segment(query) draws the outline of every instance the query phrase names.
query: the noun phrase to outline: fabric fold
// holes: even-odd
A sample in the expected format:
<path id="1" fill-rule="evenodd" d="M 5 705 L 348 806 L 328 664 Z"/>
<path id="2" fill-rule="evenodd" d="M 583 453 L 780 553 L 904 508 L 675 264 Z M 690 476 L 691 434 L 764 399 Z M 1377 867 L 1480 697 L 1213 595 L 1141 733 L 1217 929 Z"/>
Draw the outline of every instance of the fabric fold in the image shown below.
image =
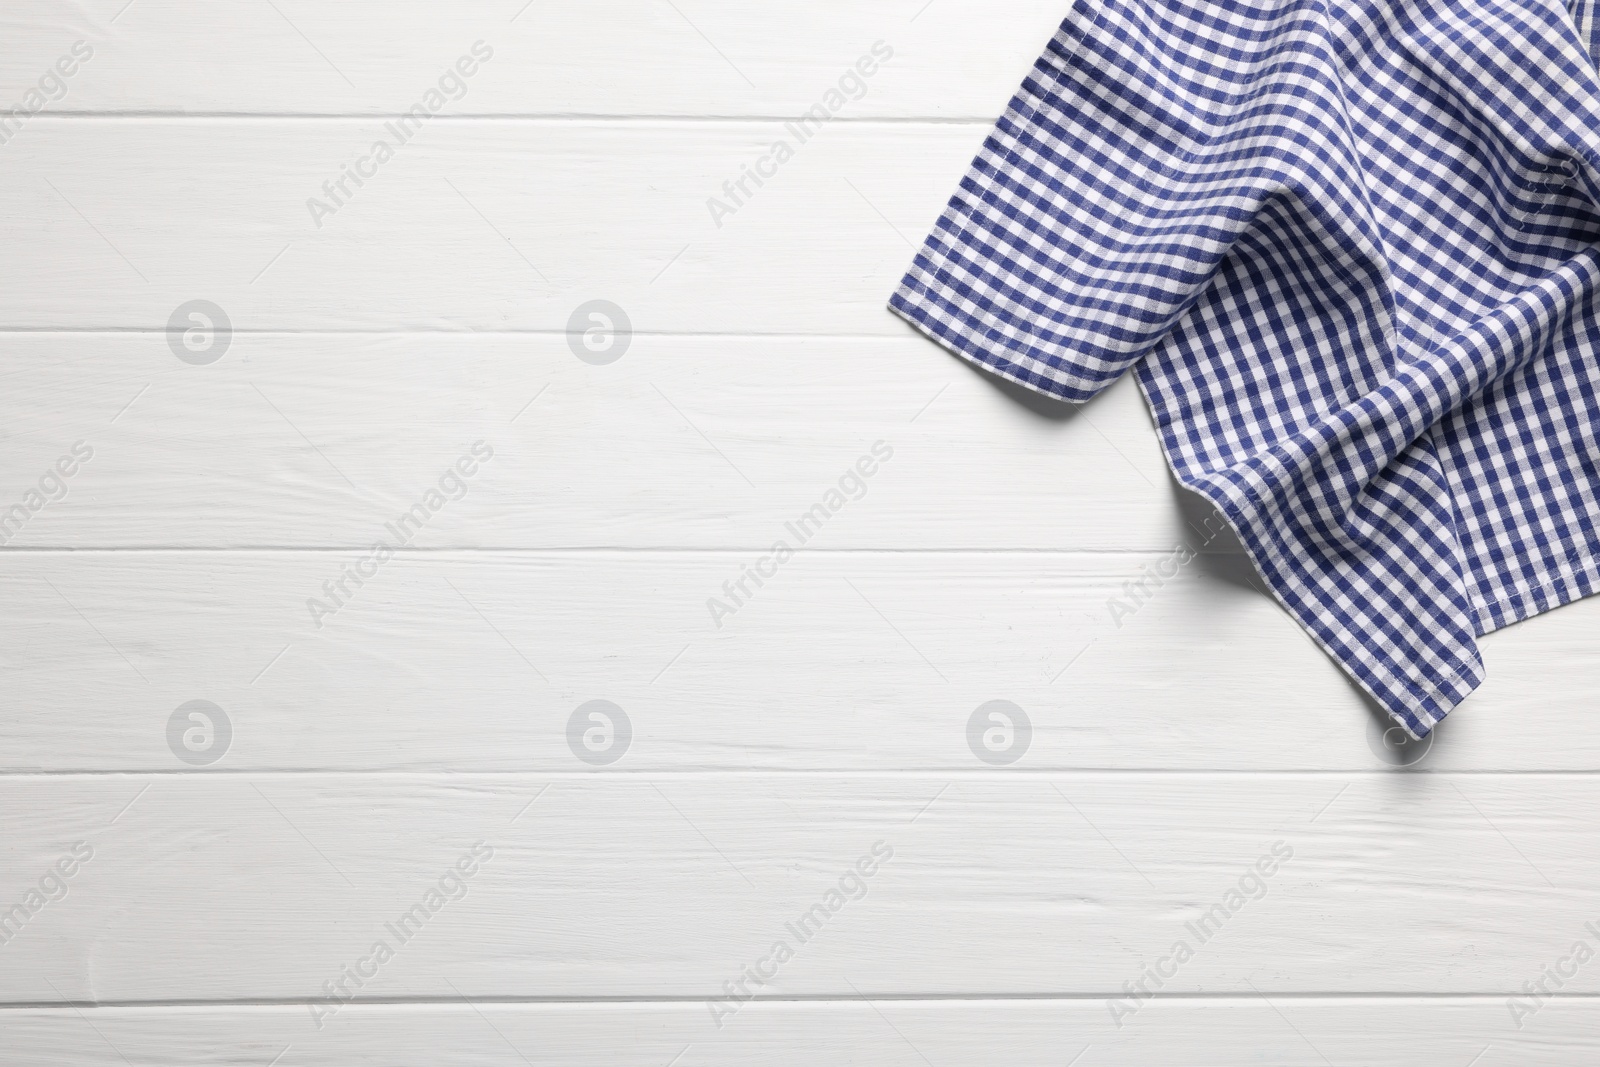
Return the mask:
<path id="1" fill-rule="evenodd" d="M 1478 636 L 1594 591 L 1600 583 L 1600 257 L 1600 93 L 1587 3 L 1279 2 L 1251 5 L 1173 0 L 1078 0 L 989 137 L 889 303 L 894 312 L 954 352 L 1031 389 L 1083 403 L 1134 367 L 1177 480 L 1210 500 L 1228 518 L 1276 597 L 1342 668 L 1414 736 L 1424 736 L 1483 680 Z"/>

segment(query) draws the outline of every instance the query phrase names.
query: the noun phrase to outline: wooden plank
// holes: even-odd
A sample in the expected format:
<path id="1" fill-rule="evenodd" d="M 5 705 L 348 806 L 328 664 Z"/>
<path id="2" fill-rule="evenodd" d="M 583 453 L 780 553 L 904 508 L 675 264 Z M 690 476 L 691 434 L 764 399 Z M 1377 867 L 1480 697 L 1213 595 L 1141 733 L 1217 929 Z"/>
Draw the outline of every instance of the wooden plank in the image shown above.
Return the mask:
<path id="1" fill-rule="evenodd" d="M 1261 1061 L 1284 1067 L 1325 1067 L 1328 1062 L 1387 1067 L 1462 1067 L 1476 1056 L 1483 1067 L 1531 1062 L 1573 1064 L 1591 1061 L 1597 1053 L 1597 1008 L 1592 1001 L 1555 1000 L 1516 1029 L 1501 998 L 1209 999 L 1201 1002 L 1164 997 L 1118 1030 L 1100 1003 L 1079 1001 L 1002 1001 L 754 1002 L 718 1031 L 701 1006 L 681 1004 L 527 1004 L 351 1005 L 316 1031 L 304 1006 L 134 1009 L 21 1009 L 5 1012 L 7 1043 L 19 1061 L 46 1067 L 126 1067 L 127 1062 L 193 1067 L 224 1062 L 266 1067 L 282 1052 L 282 1067 L 430 1067 L 442 1061 L 479 1067 L 549 1067 L 590 1062 L 629 1067 L 660 1067 L 673 1061 L 693 1067 L 741 1067 L 755 1062 L 781 1067 L 844 1063 L 882 1067 L 976 1067 L 1001 1062 L 1018 1067 L 1060 1067 L 1078 1055 L 1080 1067 L 1146 1067 L 1153 1063 L 1219 1067 Z"/>
<path id="2" fill-rule="evenodd" d="M 60 999 L 136 1002 L 311 999 L 343 987 L 356 997 L 675 997 L 693 1001 L 729 995 L 748 968 L 759 967 L 771 996 L 1056 994 L 1115 999 L 1159 966 L 1163 992 L 1250 996 L 1252 985 L 1266 993 L 1515 994 L 1584 940 L 1594 949 L 1594 838 L 1600 831 L 1600 779 L 1587 775 L 1442 775 L 994 774 L 605 776 L 123 774 L 0 779 L 0 831 L 8 845 L 3 897 L 25 903 L 72 851 L 91 853 L 0 949 L 0 1000 L 28 1004 Z M 1579 966 L 1562 993 L 1600 992 L 1600 972 Z M 1151 1006 L 1128 1003 L 1130 1026 Z"/>
<path id="3" fill-rule="evenodd" d="M 1025 548 L 1168 551 L 1183 538 L 1212 540 L 1192 502 L 1179 500 L 1135 382 L 1121 382 L 1090 410 L 1027 398 L 919 338 L 638 337 L 617 363 L 596 367 L 576 359 L 561 336 L 513 334 L 238 334 L 218 363 L 198 367 L 176 359 L 162 333 L 39 333 L 7 337 L 8 370 L 0 371 L 0 421 L 9 435 L 0 451 L 0 513 L 17 502 L 80 439 L 95 453 L 56 499 L 9 528 L 9 547 L 364 547 L 481 439 L 495 457 L 414 539 L 425 547 L 715 547 L 764 550 L 844 477 L 855 495 L 814 543 L 828 548 Z"/>
<path id="4" fill-rule="evenodd" d="M 609 700 L 624 709 L 634 733 L 617 770 L 989 769 L 968 735 L 969 720 L 994 699 L 1018 704 L 1033 726 L 1015 769 L 1121 768 L 1389 771 L 1381 721 L 1326 656 L 1263 594 L 1237 557 L 1196 559 L 1136 604 L 1126 589 L 1162 558 L 1125 554 L 800 552 L 739 605 L 723 589 L 759 557 L 721 552 L 408 552 L 381 565 L 339 604 L 325 589 L 360 552 L 8 552 L 0 585 L 0 615 L 10 620 L 3 659 L 7 713 L 0 717 L 0 764 L 9 771 L 184 770 L 166 728 L 179 705 L 202 699 L 222 707 L 234 731 L 218 769 L 588 770 L 569 742 L 568 721 L 588 700 Z M 1597 679 L 1591 647 L 1597 601 L 1588 601 L 1486 639 L 1491 681 L 1445 724 L 1414 770 L 1591 770 L 1600 754 L 1585 728 Z M 711 598 L 737 610 L 712 620 Z"/>
<path id="5" fill-rule="evenodd" d="M 581 7 L 504 2 L 206 5 L 10 4 L 0 38 L 0 109 L 42 88 L 48 107 L 0 129 L 7 232 L 17 253 L 0 266 L 0 524 L 0 686 L 0 1059 L 30 1064 L 679 1063 L 1475 1064 L 1592 1061 L 1600 986 L 1574 946 L 1600 948 L 1594 886 L 1593 602 L 1487 638 L 1490 680 L 1404 774 L 1362 698 L 1260 591 L 1233 543 L 1172 488 L 1131 382 L 1073 414 L 1019 398 L 912 335 L 881 306 L 989 124 L 1061 15 L 1061 0 L 734 4 L 718 0 L 603 0 Z M 746 571 L 881 440 L 894 454 L 760 585 Z M 628 350 L 609 364 L 568 337 L 596 299 L 621 306 Z M 226 349 L 173 346 L 195 300 L 219 306 Z M 357 583 L 343 574 L 420 503 L 419 530 Z M 834 108 L 826 95 L 878 40 L 895 53 Z M 753 1004 L 727 995 L 782 940 L 790 951 Z M 781 137 L 796 153 L 760 187 L 729 190 Z M 444 96 L 405 144 L 386 124 L 433 88 Z M 1182 942 L 1191 949 L 1148 1004 L 1128 997 Z M 381 137 L 396 151 L 359 185 L 341 175 Z M 805 139 L 783 123 L 820 102 L 837 116 Z M 95 48 L 58 87 L 48 73 L 81 39 Z M 1158 583 L 1180 538 L 1208 550 Z M 328 990 L 376 960 L 351 1004 Z M 483 41 L 458 93 L 440 76 Z M 1559 999 L 1511 999 L 1560 973 Z"/>
<path id="6" fill-rule="evenodd" d="M 994 118 L 1066 11 L 1060 0 L 1024 0 L 994 7 L 971 0 L 852 0 L 787 0 L 755 8 L 722 0 L 600 0 L 582 5 L 528 4 L 523 0 L 465 0 L 447 5 L 361 0 L 333 5 L 277 0 L 273 4 L 176 6 L 108 0 L 77 4 L 26 0 L 8 5 L 0 99 L 21 101 L 77 39 L 87 41 L 94 55 L 60 85 L 48 80 L 43 96 L 51 112 L 136 113 L 155 111 L 256 114 L 392 114 L 419 102 L 478 40 L 492 53 L 469 77 L 444 82 L 442 114 L 675 115 L 796 115 L 817 104 L 878 40 L 893 57 L 858 84 L 847 78 L 839 116 Z"/>
<path id="7" fill-rule="evenodd" d="M 203 299 L 223 309 L 234 329 L 566 330 L 575 312 L 597 298 L 622 307 L 636 332 L 907 335 L 908 329 L 884 304 L 983 138 L 980 126 L 856 123 L 826 127 L 802 144 L 778 122 L 617 122 L 597 126 L 547 121 L 487 120 L 424 127 L 402 145 L 383 120 L 265 121 L 98 118 L 70 120 L 40 116 L 8 144 L 0 179 L 4 223 L 13 244 L 30 252 L 0 264 L 0 328 L 165 328 L 179 308 Z M 784 137 L 795 141 L 792 157 L 746 197 L 722 190 Z M 367 153 L 385 138 L 393 154 L 380 167 Z M 356 187 L 340 168 L 359 164 L 371 175 Z M 707 206 L 731 196 L 741 203 L 730 217 Z"/>

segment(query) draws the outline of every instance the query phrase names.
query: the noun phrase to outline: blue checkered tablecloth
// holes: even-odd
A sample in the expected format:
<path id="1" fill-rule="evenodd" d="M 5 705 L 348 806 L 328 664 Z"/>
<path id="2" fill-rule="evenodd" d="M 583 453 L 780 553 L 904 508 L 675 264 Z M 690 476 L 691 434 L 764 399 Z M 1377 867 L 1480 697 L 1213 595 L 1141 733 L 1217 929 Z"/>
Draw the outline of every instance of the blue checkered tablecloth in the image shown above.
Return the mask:
<path id="1" fill-rule="evenodd" d="M 1478 636 L 1593 592 L 1600 578 L 1600 360 L 1600 95 L 1591 0 L 1319 1 L 1078 0 L 987 139 L 890 302 L 897 314 L 954 352 L 1027 388 L 1082 402 L 1134 367 L 1178 481 L 1211 500 L 1233 525 L 1276 597 L 1343 668 L 1416 737 L 1425 735 L 1484 678 Z"/>

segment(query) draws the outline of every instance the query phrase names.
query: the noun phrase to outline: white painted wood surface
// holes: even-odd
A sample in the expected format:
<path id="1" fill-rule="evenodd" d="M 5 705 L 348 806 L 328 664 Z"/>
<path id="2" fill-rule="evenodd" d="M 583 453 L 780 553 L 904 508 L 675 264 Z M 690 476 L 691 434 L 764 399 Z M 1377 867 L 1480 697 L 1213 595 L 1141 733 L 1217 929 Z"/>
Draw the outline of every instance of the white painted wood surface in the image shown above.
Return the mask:
<path id="1" fill-rule="evenodd" d="M 433 119 L 330 216 L 313 216 L 307 200 L 334 204 L 323 188 L 387 133 L 383 119 L 61 118 L 38 116 L 3 147 L 8 165 L 0 170 L 0 224 L 32 254 L 0 263 L 0 325 L 27 329 L 164 327 L 174 307 L 193 298 L 211 299 L 243 330 L 563 331 L 574 307 L 598 297 L 622 305 L 640 333 L 904 335 L 904 326 L 883 307 L 923 231 L 948 197 L 988 127 L 971 123 L 845 122 L 818 133 L 731 217 L 714 218 L 706 203 L 785 133 L 781 121 L 486 119 Z M 400 233 L 408 246 L 430 251 L 425 260 L 395 254 Z"/>
<path id="2" fill-rule="evenodd" d="M 1396 768 L 1368 704 L 1269 598 L 1217 518 L 1174 487 L 1132 382 L 1075 411 L 1020 396 L 911 335 L 881 307 L 906 261 L 1064 7 L 1049 2 L 613 0 L 590 4 L 25 1 L 0 14 L 0 106 L 52 97 L 1 142 L 0 513 L 23 504 L 0 549 L 0 922 L 0 1064 L 1038 1064 L 1591 1064 L 1600 1050 L 1600 965 L 1573 956 L 1578 941 L 1600 953 L 1597 607 L 1581 603 L 1485 639 L 1490 679 L 1410 768 Z M 706 204 L 881 41 L 894 51 L 852 100 L 719 227 Z M 318 227 L 306 205 L 481 40 L 493 53 L 424 127 Z M 736 599 L 728 590 L 877 444 L 891 451 L 796 555 Z M 591 366 L 568 348 L 568 316 L 597 297 L 623 306 L 635 331 L 620 361 Z M 989 765 L 969 747 L 968 719 L 994 699 L 1025 708 L 1033 735 L 1015 764 Z M 216 363 L 180 361 L 165 328 L 176 307 L 200 298 L 223 307 L 233 331 Z M 392 560 L 363 564 L 374 542 L 480 442 L 489 450 Z M 168 738 L 174 710 L 197 699 L 222 709 L 232 733 L 215 763 L 186 763 Z M 632 732 L 615 763 L 585 763 L 568 723 L 594 699 L 622 708 Z M 828 923 L 804 942 L 788 929 L 881 840 L 894 856 L 848 882 Z M 1145 1003 L 1127 993 L 1182 940 L 1195 950 Z M 404 943 L 386 928 L 441 884 L 448 893 Z M 1249 895 L 1204 942 L 1191 928 L 1233 888 Z M 795 951 L 759 989 L 741 976 L 782 939 Z M 345 977 L 383 938 L 395 949 L 357 989 Z M 1158 584 L 1147 579 L 1182 544 L 1201 555 Z M 448 873 L 480 841 L 494 850 L 470 877 Z M 735 1011 L 724 982 L 759 992 Z"/>

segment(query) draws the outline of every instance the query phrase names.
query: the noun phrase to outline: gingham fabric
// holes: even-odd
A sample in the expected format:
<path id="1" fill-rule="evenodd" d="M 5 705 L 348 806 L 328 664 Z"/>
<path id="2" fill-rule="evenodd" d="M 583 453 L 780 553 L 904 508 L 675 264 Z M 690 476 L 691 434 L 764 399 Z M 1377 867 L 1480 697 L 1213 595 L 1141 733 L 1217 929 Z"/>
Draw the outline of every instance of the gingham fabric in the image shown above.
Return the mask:
<path id="1" fill-rule="evenodd" d="M 1477 636 L 1596 591 L 1600 400 L 1600 80 L 1593 57 L 1595 0 L 1363 0 L 1078 0 L 992 132 L 890 302 L 896 313 L 959 355 L 1038 392 L 1084 402 L 1134 366 L 1176 478 L 1221 509 L 1285 609 L 1413 736 L 1424 736 L 1483 679 Z"/>

